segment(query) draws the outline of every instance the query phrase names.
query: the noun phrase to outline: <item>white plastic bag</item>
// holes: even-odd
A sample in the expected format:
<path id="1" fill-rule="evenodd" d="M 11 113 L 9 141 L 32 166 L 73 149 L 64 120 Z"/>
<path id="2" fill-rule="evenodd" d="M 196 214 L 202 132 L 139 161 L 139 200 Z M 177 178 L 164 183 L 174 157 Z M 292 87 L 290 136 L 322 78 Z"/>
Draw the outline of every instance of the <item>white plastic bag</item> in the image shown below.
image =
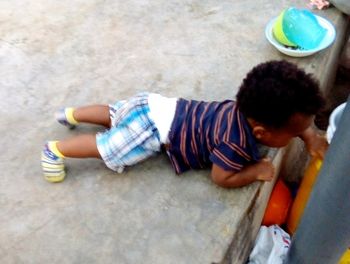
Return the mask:
<path id="1" fill-rule="evenodd" d="M 289 234 L 287 233 L 277 225 L 273 225 L 269 227 L 263 226 L 262 225 L 257 236 L 253 250 L 250 255 L 248 263 L 251 264 L 282 264 L 286 258 L 291 242 Z"/>
<path id="2" fill-rule="evenodd" d="M 326 133 L 328 143 L 330 144 L 337 127 L 341 118 L 343 112 L 345 108 L 347 103 L 343 103 L 334 109 L 330 116 L 329 121 L 329 125 L 327 129 L 327 135 Z"/>

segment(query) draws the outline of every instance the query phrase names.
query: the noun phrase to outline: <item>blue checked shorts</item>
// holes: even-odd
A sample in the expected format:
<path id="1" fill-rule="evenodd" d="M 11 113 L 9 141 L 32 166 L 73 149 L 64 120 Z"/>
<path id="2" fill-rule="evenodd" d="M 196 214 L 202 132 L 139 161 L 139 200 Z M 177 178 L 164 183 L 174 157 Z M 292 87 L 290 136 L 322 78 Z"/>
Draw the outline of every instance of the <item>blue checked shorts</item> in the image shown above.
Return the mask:
<path id="1" fill-rule="evenodd" d="M 133 165 L 161 151 L 161 145 L 159 133 L 153 121 L 149 118 L 148 93 L 141 93 L 130 99 L 116 102 L 114 105 L 110 105 L 111 128 L 102 133 L 98 133 L 96 137 L 97 147 L 100 154 L 107 167 L 120 173 L 122 172 L 125 166 Z"/>

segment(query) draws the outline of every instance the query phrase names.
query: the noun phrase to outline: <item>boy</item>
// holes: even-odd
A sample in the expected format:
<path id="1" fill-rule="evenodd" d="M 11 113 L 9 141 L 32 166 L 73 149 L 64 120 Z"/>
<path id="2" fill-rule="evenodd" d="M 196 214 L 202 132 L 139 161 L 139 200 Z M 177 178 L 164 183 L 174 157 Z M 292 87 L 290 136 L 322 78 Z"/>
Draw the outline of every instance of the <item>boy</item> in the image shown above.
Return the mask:
<path id="1" fill-rule="evenodd" d="M 65 174 L 63 161 L 65 157 L 80 158 L 102 158 L 106 165 L 113 170 L 122 172 L 125 166 L 133 165 L 165 149 L 177 175 L 187 170 L 211 167 L 211 177 L 216 184 L 225 187 L 236 187 L 243 186 L 255 181 L 270 181 L 274 174 L 274 168 L 270 160 L 260 156 L 259 145 L 271 147 L 282 147 L 287 145 L 292 138 L 299 137 L 304 141 L 310 154 L 323 156 L 327 146 L 326 140 L 315 132 L 312 127 L 314 116 L 324 104 L 317 82 L 308 74 L 293 64 L 283 61 L 272 61 L 256 66 L 248 73 L 239 90 L 236 102 L 229 100 L 221 102 L 202 102 L 177 98 L 167 98 L 157 94 L 140 94 L 126 101 L 120 101 L 113 105 L 97 105 L 78 108 L 65 108 L 56 115 L 58 122 L 69 127 L 73 127 L 80 122 L 99 124 L 108 128 L 105 132 L 94 135 L 81 135 L 61 141 L 48 141 L 42 152 L 41 162 L 45 178 L 52 183 L 64 180 Z"/>

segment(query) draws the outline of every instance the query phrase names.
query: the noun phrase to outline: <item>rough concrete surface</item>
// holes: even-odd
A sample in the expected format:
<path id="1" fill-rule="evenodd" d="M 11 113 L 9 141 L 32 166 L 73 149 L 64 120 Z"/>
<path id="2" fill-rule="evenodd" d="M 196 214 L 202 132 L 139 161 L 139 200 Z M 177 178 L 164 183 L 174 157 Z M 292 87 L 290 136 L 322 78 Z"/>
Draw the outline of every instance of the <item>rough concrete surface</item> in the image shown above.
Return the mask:
<path id="1" fill-rule="evenodd" d="M 135 0 L 47 1 L 1 0 L 0 5 L 0 129 L 2 150 L 0 156 L 0 263 L 209 263 L 222 261 L 246 212 L 250 207 L 259 184 L 255 184 L 235 190 L 228 190 L 217 187 L 209 180 L 208 171 L 190 172 L 179 177 L 174 174 L 166 157 L 162 154 L 119 175 L 109 170 L 99 160 L 71 160 L 67 162 L 68 176 L 62 184 L 50 184 L 43 179 L 40 166 L 40 152 L 45 140 L 60 139 L 80 133 L 95 132 L 100 128 L 82 125 L 72 132 L 56 123 L 52 114 L 62 106 L 76 106 L 97 103 L 110 103 L 145 90 L 161 93 L 168 96 L 178 96 L 207 100 L 221 100 L 233 97 L 243 77 L 252 66 L 269 59 L 289 58 L 280 54 L 264 38 L 264 28 L 268 21 L 291 3 L 304 8 L 305 1 L 200 1 L 170 0 L 147 1 Z M 316 64 L 309 70 L 317 72 L 319 63 L 328 55 L 326 51 L 307 59 L 300 59 L 302 65 Z M 334 9 L 322 13 L 337 21 L 339 14 Z"/>

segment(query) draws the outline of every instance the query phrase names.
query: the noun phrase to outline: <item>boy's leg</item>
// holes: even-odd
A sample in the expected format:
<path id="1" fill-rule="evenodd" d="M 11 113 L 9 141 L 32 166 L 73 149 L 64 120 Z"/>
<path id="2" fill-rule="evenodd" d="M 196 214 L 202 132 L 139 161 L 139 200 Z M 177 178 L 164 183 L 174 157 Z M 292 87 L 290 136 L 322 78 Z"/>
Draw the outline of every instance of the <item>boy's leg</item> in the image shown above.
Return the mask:
<path id="1" fill-rule="evenodd" d="M 43 172 L 45 179 L 51 182 L 59 182 L 64 180 L 66 173 L 65 175 L 64 163 L 63 159 L 66 157 L 79 158 L 85 158 L 90 157 L 97 158 L 101 158 L 97 148 L 96 141 L 96 135 L 80 135 L 75 137 L 68 139 L 60 141 L 49 141 L 45 146 L 42 152 L 41 161 Z"/>
<path id="2" fill-rule="evenodd" d="M 93 105 L 89 106 L 81 107 L 75 109 L 73 113 L 74 119 L 79 122 L 82 122 L 95 124 L 102 125 L 106 127 L 110 127 L 110 119 L 109 106 L 107 105 Z"/>
<path id="3" fill-rule="evenodd" d="M 101 158 L 101 157 L 98 151 L 96 143 L 96 135 L 92 134 L 83 134 L 85 135 L 80 135 L 67 139 L 60 141 L 58 141 L 56 145 L 57 149 L 64 157 L 77 158 Z"/>
<path id="4" fill-rule="evenodd" d="M 56 118 L 58 121 L 60 123 L 71 128 L 73 128 L 80 122 L 95 124 L 104 126 L 110 128 L 110 122 L 109 105 L 92 105 L 88 106 L 76 108 L 66 108 L 62 109 L 56 113 Z"/>

